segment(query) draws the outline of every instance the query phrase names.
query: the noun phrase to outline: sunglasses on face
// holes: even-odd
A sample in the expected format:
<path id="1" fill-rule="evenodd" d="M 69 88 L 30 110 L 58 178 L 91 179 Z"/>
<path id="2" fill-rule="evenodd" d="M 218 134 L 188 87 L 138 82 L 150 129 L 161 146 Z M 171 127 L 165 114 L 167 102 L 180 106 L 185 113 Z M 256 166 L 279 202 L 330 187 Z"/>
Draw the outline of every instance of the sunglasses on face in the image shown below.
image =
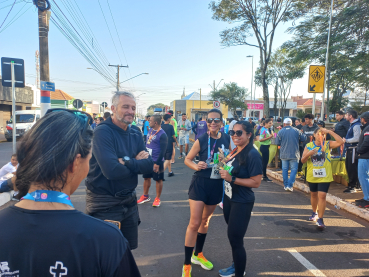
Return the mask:
<path id="1" fill-rule="evenodd" d="M 207 118 L 207 123 L 211 124 L 212 122 L 219 123 L 221 122 L 221 119 L 219 118 Z"/>
<path id="2" fill-rule="evenodd" d="M 230 136 L 234 136 L 235 135 L 239 137 L 242 136 L 243 132 L 242 130 L 236 130 L 238 131 L 230 130 L 229 133 Z"/>
<path id="3" fill-rule="evenodd" d="M 86 125 L 91 125 L 93 123 L 93 119 L 90 114 L 86 113 L 86 112 L 74 110 L 58 108 L 53 108 L 55 109 L 48 109 L 46 113 L 47 114 L 51 113 L 52 112 L 58 112 L 63 111 L 71 113 L 84 119 L 86 123 Z"/>

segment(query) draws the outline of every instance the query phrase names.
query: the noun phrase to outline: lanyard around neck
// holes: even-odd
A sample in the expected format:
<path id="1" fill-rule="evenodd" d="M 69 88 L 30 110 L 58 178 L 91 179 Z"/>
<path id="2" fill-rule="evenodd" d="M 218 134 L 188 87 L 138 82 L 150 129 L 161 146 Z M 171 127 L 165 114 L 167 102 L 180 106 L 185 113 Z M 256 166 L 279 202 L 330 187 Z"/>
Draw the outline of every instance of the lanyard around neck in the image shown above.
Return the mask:
<path id="1" fill-rule="evenodd" d="M 210 142 L 211 136 L 209 131 L 208 138 L 208 159 L 212 159 L 210 158 L 213 157 L 214 152 L 216 143 L 218 138 L 219 132 L 217 134 L 217 139 L 215 141 L 211 151 L 210 150 Z"/>
<path id="2" fill-rule="evenodd" d="M 152 136 L 153 130 L 151 133 L 149 137 L 148 142 L 151 142 L 152 138 L 162 129 L 160 127 L 157 132 L 156 130 L 156 133 L 153 135 Z"/>
<path id="3" fill-rule="evenodd" d="M 74 208 L 69 196 L 66 194 L 61 192 L 48 190 L 36 190 L 36 191 L 29 193 L 23 197 L 22 198 L 22 199 L 35 201 L 36 202 L 52 202 L 66 204 Z"/>
<path id="4" fill-rule="evenodd" d="M 225 159 L 225 162 L 228 162 L 229 161 L 239 154 L 247 145 L 245 145 L 245 147 L 244 145 L 240 151 L 237 151 L 237 149 L 239 148 L 236 147 L 229 153 Z M 235 153 L 236 150 L 237 152 Z"/>

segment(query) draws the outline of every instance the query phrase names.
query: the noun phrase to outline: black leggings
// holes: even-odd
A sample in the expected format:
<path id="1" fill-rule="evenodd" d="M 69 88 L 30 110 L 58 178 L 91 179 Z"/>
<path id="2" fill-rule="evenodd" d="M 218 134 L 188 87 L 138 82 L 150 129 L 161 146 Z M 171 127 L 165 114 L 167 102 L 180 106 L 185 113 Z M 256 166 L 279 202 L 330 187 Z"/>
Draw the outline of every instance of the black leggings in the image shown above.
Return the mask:
<path id="1" fill-rule="evenodd" d="M 226 196 L 224 196 L 223 211 L 225 220 L 228 225 L 227 233 L 230 244 L 232 248 L 232 253 L 235 269 L 235 277 L 240 277 L 244 274 L 246 266 L 246 252 L 244 246 L 244 237 L 246 233 L 250 219 L 254 203 L 241 203 L 233 202 Z"/>
<path id="2" fill-rule="evenodd" d="M 263 177 L 267 177 L 266 172 L 267 167 L 269 159 L 269 145 L 260 145 L 260 151 L 262 154 L 262 165 L 263 173 Z"/>

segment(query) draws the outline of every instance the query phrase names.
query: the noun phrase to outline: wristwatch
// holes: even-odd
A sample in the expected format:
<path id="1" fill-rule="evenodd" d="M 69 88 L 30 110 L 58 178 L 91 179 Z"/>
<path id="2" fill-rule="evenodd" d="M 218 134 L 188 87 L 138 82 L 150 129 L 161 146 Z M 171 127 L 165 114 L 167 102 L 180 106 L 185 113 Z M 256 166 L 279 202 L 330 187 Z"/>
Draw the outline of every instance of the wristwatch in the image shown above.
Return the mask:
<path id="1" fill-rule="evenodd" d="M 236 184 L 234 183 L 236 179 L 236 177 L 234 176 L 232 176 L 232 181 L 229 183 L 232 185 Z"/>
<path id="2" fill-rule="evenodd" d="M 128 156 L 124 156 L 123 159 L 125 167 L 126 166 L 128 166 L 130 162 L 130 158 Z"/>

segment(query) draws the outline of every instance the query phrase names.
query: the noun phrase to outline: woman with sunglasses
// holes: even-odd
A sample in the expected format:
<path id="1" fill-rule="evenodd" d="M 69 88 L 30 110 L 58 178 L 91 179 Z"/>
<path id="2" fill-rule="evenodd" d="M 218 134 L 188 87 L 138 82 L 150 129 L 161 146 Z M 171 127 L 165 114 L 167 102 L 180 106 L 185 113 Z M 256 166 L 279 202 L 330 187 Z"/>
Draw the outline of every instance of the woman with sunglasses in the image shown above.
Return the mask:
<path id="1" fill-rule="evenodd" d="M 92 141 L 93 133 L 89 126 L 89 121 L 93 119 L 78 111 L 64 110 L 49 110 L 47 114 L 42 118 L 27 132 L 18 145 L 17 154 L 19 165 L 16 175 L 15 185 L 19 191 L 18 197 L 22 200 L 17 204 L 0 211 L 0 259 L 2 266 L 7 268 L 11 276 L 45 276 L 49 275 L 58 276 L 140 276 L 139 272 L 126 240 L 118 228 L 110 223 L 102 221 L 86 215 L 74 208 L 70 198 L 89 171 L 89 161 L 92 155 Z"/>
<path id="2" fill-rule="evenodd" d="M 212 270 L 213 264 L 205 258 L 202 252 L 211 217 L 218 203 L 221 202 L 223 193 L 223 181 L 220 176 L 219 171 L 214 165 L 214 161 L 220 148 L 224 150 L 230 148 L 230 137 L 220 131 L 222 119 L 222 113 L 216 109 L 211 109 L 208 114 L 207 122 L 208 132 L 198 137 L 192 148 L 185 159 L 185 164 L 190 168 L 195 170 L 189 190 L 190 220 L 186 233 L 185 242 L 185 259 L 181 277 L 191 277 L 191 262 L 199 265 L 206 270 Z M 200 160 L 197 164 L 193 162 L 194 158 L 199 154 Z"/>
<path id="3" fill-rule="evenodd" d="M 262 159 L 263 177 L 263 181 L 272 182 L 272 180 L 267 177 L 266 171 L 269 160 L 269 149 L 271 144 L 271 140 L 273 136 L 273 132 L 271 131 L 270 133 L 269 129 L 273 126 L 273 120 L 269 118 L 264 121 L 264 125 L 263 126 L 260 130 L 259 140 L 260 142 L 260 151 L 262 155 Z"/>
<path id="4" fill-rule="evenodd" d="M 221 170 L 220 174 L 225 183 L 225 193 L 223 205 L 223 211 L 225 220 L 228 225 L 227 233 L 232 249 L 233 263 L 231 267 L 219 271 L 220 276 L 234 276 L 239 277 L 244 276 L 246 265 L 246 253 L 243 242 L 243 239 L 246 233 L 254 204 L 255 198 L 252 188 L 259 188 L 262 177 L 262 160 L 260 154 L 253 146 L 254 131 L 252 126 L 249 122 L 243 121 L 238 121 L 229 133 L 236 147 L 233 151 L 228 154 L 223 162 L 226 163 L 228 170 Z"/>

